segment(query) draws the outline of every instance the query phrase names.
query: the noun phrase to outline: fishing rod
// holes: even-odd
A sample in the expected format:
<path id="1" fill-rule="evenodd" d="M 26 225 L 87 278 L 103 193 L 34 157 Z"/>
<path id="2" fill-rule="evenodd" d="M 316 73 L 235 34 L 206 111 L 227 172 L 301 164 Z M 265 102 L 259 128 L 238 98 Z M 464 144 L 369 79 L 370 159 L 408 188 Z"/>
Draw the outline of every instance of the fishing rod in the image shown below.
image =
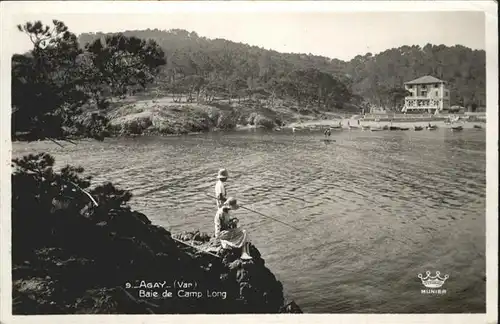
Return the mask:
<path id="1" fill-rule="evenodd" d="M 302 230 L 284 222 L 270 216 L 266 215 L 262 213 L 251 209 L 244 206 L 239 205 L 241 208 L 252 212 L 267 218 L 271 219 L 275 221 L 283 224 L 298 231 L 302 231 Z M 217 198 L 207 193 L 206 194 L 206 195 L 212 198 L 217 200 Z"/>
<path id="2" fill-rule="evenodd" d="M 259 215 L 263 216 L 278 222 L 290 227 L 298 231 L 301 231 L 301 229 L 295 227 L 279 220 L 272 217 L 259 212 L 251 209 L 244 206 L 239 206 L 242 208 L 255 213 Z"/>
<path id="3" fill-rule="evenodd" d="M 274 220 L 274 221 L 282 224 L 292 228 L 297 231 L 301 232 L 302 230 L 298 228 L 279 220 L 275 218 L 262 213 L 244 206 L 238 205 L 240 207 L 247 210 L 257 214 L 258 215 Z M 217 198 L 209 194 L 205 194 L 210 197 L 217 200 Z"/>

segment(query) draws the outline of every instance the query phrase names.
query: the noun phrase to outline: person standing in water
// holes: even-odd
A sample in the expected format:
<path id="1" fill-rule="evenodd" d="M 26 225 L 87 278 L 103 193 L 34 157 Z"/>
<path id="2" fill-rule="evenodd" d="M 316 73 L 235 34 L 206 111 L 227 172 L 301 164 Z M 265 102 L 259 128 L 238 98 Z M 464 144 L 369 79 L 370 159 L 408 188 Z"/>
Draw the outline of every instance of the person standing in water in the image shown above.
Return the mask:
<path id="1" fill-rule="evenodd" d="M 217 176 L 217 181 L 215 187 L 215 195 L 217 203 L 217 207 L 218 209 L 222 207 L 222 206 L 226 201 L 226 191 L 225 184 L 223 184 L 227 181 L 228 175 L 228 171 L 225 169 L 220 169 Z"/>
<path id="2" fill-rule="evenodd" d="M 250 243 L 246 231 L 237 227 L 238 219 L 230 217 L 229 210 L 237 210 L 239 207 L 235 198 L 231 197 L 226 200 L 226 202 L 218 210 L 214 218 L 215 230 L 215 237 L 220 240 L 223 249 L 234 248 L 242 248 L 242 253 L 240 257 L 243 260 L 248 260 L 253 258 L 250 255 Z"/>

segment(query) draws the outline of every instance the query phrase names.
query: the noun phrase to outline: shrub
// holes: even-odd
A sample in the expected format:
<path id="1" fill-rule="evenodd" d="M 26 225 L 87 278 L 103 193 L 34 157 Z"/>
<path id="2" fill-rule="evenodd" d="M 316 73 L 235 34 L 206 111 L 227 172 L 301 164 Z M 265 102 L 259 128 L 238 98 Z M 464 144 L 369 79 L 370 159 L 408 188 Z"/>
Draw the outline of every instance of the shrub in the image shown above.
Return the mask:
<path id="1" fill-rule="evenodd" d="M 276 313 L 283 307 L 283 286 L 267 268 L 258 250 L 252 244 L 250 248 L 253 260 L 245 262 L 237 261 L 242 251 L 231 249 L 218 251 L 219 260 L 210 255 L 181 250 L 168 231 L 152 224 L 146 216 L 130 209 L 128 202 L 132 196 L 128 191 L 119 189 L 108 183 L 89 190 L 91 177 L 82 177 L 83 168 L 67 166 L 59 172 L 54 171 L 54 157 L 44 153 L 13 160 L 14 171 L 12 175 L 12 202 L 13 310 L 13 314 L 119 313 L 123 314 L 152 312 L 150 306 L 156 313 Z M 137 289 L 133 287 L 125 291 L 123 287 L 125 282 L 138 284 L 139 280 L 172 282 L 183 279 L 198 282 L 201 287 L 227 292 L 227 299 L 146 300 L 137 296 Z M 210 236 L 197 231 L 191 238 L 199 243 L 210 241 Z"/>
<path id="2" fill-rule="evenodd" d="M 230 130 L 235 128 L 237 123 L 238 117 L 234 111 L 230 111 L 228 112 L 224 111 L 220 113 L 217 123 L 217 128 L 224 130 Z"/>
<path id="3" fill-rule="evenodd" d="M 62 225 L 59 217 L 63 214 L 70 219 L 79 215 L 96 223 L 106 219 L 111 210 L 117 208 L 128 208 L 126 204 L 132 196 L 128 191 L 117 189 L 111 184 L 100 185 L 89 191 L 91 177 L 81 177 L 84 168 L 78 167 L 66 166 L 59 172 L 54 171 L 54 158 L 45 153 L 35 155 L 31 154 L 22 158 L 13 160 L 12 189 L 12 249 L 13 259 L 22 259 L 28 253 L 54 239 L 57 234 L 54 229 Z M 93 198 L 99 206 L 94 206 Z"/>
<path id="4" fill-rule="evenodd" d="M 274 126 L 274 121 L 271 119 L 267 117 L 261 115 L 257 115 L 254 120 L 255 125 L 261 127 L 267 128 L 268 129 L 272 129 Z"/>

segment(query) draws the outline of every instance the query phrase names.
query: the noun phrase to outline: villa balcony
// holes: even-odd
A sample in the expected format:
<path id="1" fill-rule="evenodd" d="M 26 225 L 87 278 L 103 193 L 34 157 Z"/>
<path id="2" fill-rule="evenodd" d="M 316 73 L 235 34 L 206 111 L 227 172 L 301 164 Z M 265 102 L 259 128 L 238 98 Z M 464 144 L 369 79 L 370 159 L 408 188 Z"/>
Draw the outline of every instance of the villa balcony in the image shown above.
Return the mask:
<path id="1" fill-rule="evenodd" d="M 433 96 L 412 96 L 408 97 L 405 97 L 405 101 L 412 100 L 439 100 L 444 98 L 445 97 Z"/>
<path id="2" fill-rule="evenodd" d="M 405 99 L 404 110 L 423 110 L 421 111 L 428 110 L 440 110 L 443 105 L 443 101 L 437 98 L 433 97 L 406 97 Z"/>
<path id="3" fill-rule="evenodd" d="M 428 105 L 430 106 L 404 106 L 404 109 L 417 109 L 421 110 L 432 109 L 440 109 L 440 107 L 438 106 L 434 106 Z"/>

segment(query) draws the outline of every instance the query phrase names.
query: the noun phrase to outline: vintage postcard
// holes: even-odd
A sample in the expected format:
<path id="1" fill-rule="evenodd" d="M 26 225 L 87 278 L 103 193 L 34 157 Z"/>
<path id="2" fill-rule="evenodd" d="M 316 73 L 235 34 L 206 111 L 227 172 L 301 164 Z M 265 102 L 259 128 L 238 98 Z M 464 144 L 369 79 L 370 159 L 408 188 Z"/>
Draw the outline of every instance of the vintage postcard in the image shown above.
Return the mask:
<path id="1" fill-rule="evenodd" d="M 398 1 L 274 2 L 18 1 L 1 3 L 2 60 L 1 65 L 1 323 L 146 323 L 180 321 L 188 323 L 497 323 L 498 254 L 498 47 L 497 4 L 493 1 Z"/>

